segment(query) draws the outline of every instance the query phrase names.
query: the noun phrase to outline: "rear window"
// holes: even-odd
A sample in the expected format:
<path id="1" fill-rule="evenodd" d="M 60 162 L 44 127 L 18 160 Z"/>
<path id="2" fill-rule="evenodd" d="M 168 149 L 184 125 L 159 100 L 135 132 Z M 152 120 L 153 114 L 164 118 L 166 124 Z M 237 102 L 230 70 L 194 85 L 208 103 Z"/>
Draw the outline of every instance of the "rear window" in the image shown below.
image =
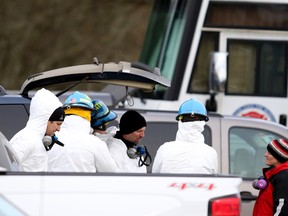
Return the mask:
<path id="1" fill-rule="evenodd" d="M 10 140 L 14 135 L 15 134 L 23 128 L 25 127 L 26 123 L 28 120 L 28 114 L 26 110 L 24 105 L 14 105 L 16 104 L 8 105 L 2 105 L 1 103 L 0 110 L 0 130 L 7 139 Z"/>

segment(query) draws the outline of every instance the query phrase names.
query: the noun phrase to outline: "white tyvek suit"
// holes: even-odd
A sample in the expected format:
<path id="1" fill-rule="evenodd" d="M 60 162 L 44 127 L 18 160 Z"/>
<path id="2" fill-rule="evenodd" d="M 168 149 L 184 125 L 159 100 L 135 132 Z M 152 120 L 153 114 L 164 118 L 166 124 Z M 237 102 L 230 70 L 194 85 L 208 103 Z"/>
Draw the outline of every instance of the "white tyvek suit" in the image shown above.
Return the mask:
<path id="1" fill-rule="evenodd" d="M 79 116 L 75 115 L 67 115 L 61 127 L 61 131 L 57 133 L 58 140 L 64 143 L 64 147 L 54 145 L 52 149 L 48 152 L 49 158 L 49 171 L 78 172 L 118 172 L 119 170 L 115 162 L 112 158 L 107 147 L 106 143 L 102 141 L 97 137 L 91 134 L 90 133 L 90 122 L 83 118 Z"/>
<path id="2" fill-rule="evenodd" d="M 48 121 L 51 115 L 58 107 L 62 106 L 62 104 L 56 96 L 51 92 L 43 88 L 41 90 L 37 91 L 31 101 L 30 108 L 30 115 L 27 123 L 25 127 L 11 138 L 10 142 L 23 165 L 24 171 L 48 171 L 48 158 L 47 153 L 42 141 L 46 131 Z"/>
<path id="3" fill-rule="evenodd" d="M 116 163 L 120 169 L 120 172 L 127 173 L 147 173 L 147 169 L 145 165 L 144 165 L 140 167 L 138 166 L 139 156 L 135 159 L 131 158 L 127 155 L 127 147 L 124 142 L 120 139 L 115 138 L 111 136 L 107 139 L 106 143 L 109 149 L 111 155 Z"/>
<path id="4" fill-rule="evenodd" d="M 205 121 L 184 122 L 178 121 L 178 129 L 175 141 L 167 142 L 160 146 L 156 154 L 152 170 L 153 173 L 193 173 L 210 174 L 214 174 L 218 172 L 218 157 L 216 151 L 211 147 L 204 143 L 204 137 L 202 133 L 204 129 Z"/>

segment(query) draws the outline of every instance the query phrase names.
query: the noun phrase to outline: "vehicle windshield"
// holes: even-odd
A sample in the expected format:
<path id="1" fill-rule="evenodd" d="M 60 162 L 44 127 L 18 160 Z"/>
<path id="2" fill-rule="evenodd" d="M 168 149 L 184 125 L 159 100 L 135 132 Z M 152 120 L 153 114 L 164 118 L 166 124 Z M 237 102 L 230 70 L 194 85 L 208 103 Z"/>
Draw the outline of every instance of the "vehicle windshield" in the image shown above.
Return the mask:
<path id="1" fill-rule="evenodd" d="M 161 75 L 165 77 L 170 80 L 172 80 L 174 70 L 178 54 L 182 36 L 183 36 L 186 12 L 185 6 L 187 1 L 169 0 L 162 0 L 158 1 L 155 1 L 153 11 L 149 23 L 143 47 L 140 58 L 140 61 L 152 67 L 157 67 L 161 69 Z M 160 91 L 166 89 L 157 85 L 156 91 Z"/>

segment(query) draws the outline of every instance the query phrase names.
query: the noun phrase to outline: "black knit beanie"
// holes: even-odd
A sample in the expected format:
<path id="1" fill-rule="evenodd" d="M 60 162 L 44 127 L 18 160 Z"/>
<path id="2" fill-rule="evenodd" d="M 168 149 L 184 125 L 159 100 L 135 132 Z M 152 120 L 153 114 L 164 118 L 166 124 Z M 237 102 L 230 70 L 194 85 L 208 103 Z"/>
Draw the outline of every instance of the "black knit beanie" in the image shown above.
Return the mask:
<path id="1" fill-rule="evenodd" d="M 120 127 L 120 133 L 123 134 L 128 134 L 138 130 L 142 128 L 142 127 L 146 127 L 146 121 L 144 117 L 136 111 L 134 110 L 129 110 L 123 114 L 120 120 L 119 129 Z"/>
<path id="2" fill-rule="evenodd" d="M 49 121 L 64 121 L 65 115 L 65 113 L 63 107 L 60 107 L 56 109 L 51 115 L 49 119 Z"/>
<path id="3" fill-rule="evenodd" d="M 283 163 L 287 161 L 288 161 L 288 141 L 283 139 L 279 139 L 277 140 L 273 140 L 268 144 L 267 148 L 268 152 L 276 158 L 279 162 Z"/>

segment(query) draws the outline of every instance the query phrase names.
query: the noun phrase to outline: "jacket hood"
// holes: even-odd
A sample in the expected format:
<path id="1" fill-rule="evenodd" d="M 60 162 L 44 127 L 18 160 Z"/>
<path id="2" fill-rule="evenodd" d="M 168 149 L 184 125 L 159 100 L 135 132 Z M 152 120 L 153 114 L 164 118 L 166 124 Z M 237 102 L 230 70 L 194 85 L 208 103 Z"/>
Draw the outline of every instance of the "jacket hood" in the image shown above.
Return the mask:
<path id="1" fill-rule="evenodd" d="M 280 165 L 273 167 L 263 168 L 263 175 L 268 179 L 272 178 L 270 177 L 285 169 L 287 169 L 288 171 L 288 161 L 285 162 L 280 164 Z"/>

